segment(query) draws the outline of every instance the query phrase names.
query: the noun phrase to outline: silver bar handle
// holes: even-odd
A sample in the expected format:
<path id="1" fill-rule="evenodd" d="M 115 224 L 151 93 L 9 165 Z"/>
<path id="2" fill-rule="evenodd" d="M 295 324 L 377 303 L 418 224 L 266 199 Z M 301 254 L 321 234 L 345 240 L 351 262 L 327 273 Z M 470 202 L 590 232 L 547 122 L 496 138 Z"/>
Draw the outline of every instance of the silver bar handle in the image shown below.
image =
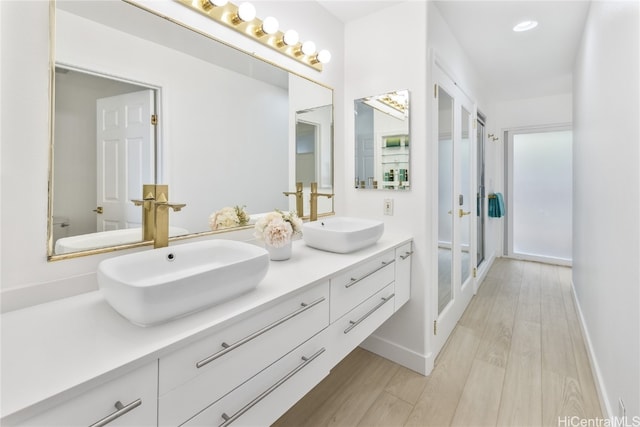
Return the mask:
<path id="1" fill-rule="evenodd" d="M 348 333 L 354 328 L 380 308 L 394 297 L 396 293 L 394 293 L 387 297 L 383 297 L 381 302 L 379 303 L 363 316 L 356 321 L 350 321 L 350 326 L 344 330 L 344 334 Z"/>
<path id="2" fill-rule="evenodd" d="M 387 266 L 390 265 L 395 262 L 395 259 L 392 260 L 387 262 L 383 261 L 379 267 L 369 272 L 363 276 L 359 278 L 351 278 L 351 281 L 345 285 L 345 288 L 348 288 L 354 285 L 360 281 L 368 277 Z"/>
<path id="3" fill-rule="evenodd" d="M 196 363 L 198 369 L 203 367 L 209 363 L 215 360 L 252 340 L 274 328 L 319 304 L 325 301 L 325 297 L 322 297 L 308 304 L 304 303 L 301 303 L 301 308 L 285 316 L 271 324 L 232 344 L 222 343 L 223 350 L 220 351 Z"/>
<path id="4" fill-rule="evenodd" d="M 291 378 L 327 350 L 323 347 L 311 356 L 301 358 L 303 362 L 271 386 L 234 414 L 230 416 L 225 413 L 221 414 L 224 421 L 219 427 L 226 427 L 235 421 L 245 413 Z"/>
<path id="5" fill-rule="evenodd" d="M 405 255 L 400 255 L 400 257 L 403 261 L 404 260 L 411 256 L 414 252 L 415 251 L 411 251 L 409 252 L 405 252 Z"/>
<path id="6" fill-rule="evenodd" d="M 138 399 L 125 406 L 119 400 L 114 405 L 117 410 L 111 414 L 91 425 L 88 427 L 101 427 L 105 426 L 120 417 L 126 414 L 136 408 L 142 404 L 142 399 Z"/>

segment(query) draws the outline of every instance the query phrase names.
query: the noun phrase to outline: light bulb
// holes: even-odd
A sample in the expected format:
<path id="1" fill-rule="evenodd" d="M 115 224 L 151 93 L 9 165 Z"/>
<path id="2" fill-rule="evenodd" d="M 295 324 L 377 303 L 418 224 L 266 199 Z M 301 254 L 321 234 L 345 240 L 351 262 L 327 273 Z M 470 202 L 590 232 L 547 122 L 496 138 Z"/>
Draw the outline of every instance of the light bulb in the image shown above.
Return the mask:
<path id="1" fill-rule="evenodd" d="M 270 17 L 265 18 L 262 24 L 262 31 L 267 34 L 271 35 L 276 33 L 278 31 L 279 27 L 279 23 L 277 19 L 273 17 L 269 16 Z"/>
<path id="2" fill-rule="evenodd" d="M 250 2 L 245 2 L 239 5 L 237 15 L 240 20 L 247 22 L 252 21 L 256 16 L 256 9 Z"/>
<path id="3" fill-rule="evenodd" d="M 202 7 L 207 11 L 213 8 L 214 7 L 221 7 L 225 6 L 228 2 L 228 0 L 202 0 Z"/>
<path id="4" fill-rule="evenodd" d="M 314 42 L 310 41 L 305 41 L 302 45 L 301 50 L 303 54 L 308 55 L 306 56 L 313 55 L 316 51 L 316 46 Z"/>
<path id="5" fill-rule="evenodd" d="M 325 64 L 330 62 L 331 58 L 331 53 L 327 50 L 323 49 L 322 51 L 321 49 L 317 55 L 317 59 L 320 63 Z"/>
<path id="6" fill-rule="evenodd" d="M 285 32 L 283 39 L 284 44 L 285 44 L 289 46 L 295 45 L 299 42 L 299 36 L 296 30 L 289 30 Z"/>
<path id="7" fill-rule="evenodd" d="M 515 26 L 513 27 L 513 31 L 517 32 L 521 32 L 530 30 L 538 26 L 538 22 L 534 20 L 526 20 L 528 21 L 523 21 L 519 23 Z"/>

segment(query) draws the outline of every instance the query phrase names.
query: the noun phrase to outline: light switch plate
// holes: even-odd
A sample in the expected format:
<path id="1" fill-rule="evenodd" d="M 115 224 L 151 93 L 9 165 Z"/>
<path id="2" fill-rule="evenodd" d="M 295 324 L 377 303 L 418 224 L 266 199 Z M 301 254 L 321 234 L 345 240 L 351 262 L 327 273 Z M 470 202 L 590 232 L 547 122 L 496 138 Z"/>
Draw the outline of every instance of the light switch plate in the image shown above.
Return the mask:
<path id="1" fill-rule="evenodd" d="M 387 215 L 392 216 L 393 214 L 393 199 L 384 199 L 383 211 L 384 215 Z"/>

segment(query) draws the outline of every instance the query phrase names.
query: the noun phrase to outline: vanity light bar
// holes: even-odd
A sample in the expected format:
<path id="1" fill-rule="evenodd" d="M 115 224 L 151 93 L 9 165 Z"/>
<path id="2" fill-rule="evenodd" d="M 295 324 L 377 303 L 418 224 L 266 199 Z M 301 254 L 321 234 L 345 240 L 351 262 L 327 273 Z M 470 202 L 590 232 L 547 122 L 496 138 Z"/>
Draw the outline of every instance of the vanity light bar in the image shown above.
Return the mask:
<path id="1" fill-rule="evenodd" d="M 263 20 L 257 18 L 255 8 L 251 3 L 243 2 L 238 6 L 226 0 L 174 0 L 208 17 L 213 20 L 237 31 L 252 39 L 318 71 L 322 71 L 323 65 L 329 62 L 331 58 L 330 52 L 326 50 L 316 51 L 315 43 L 311 41 L 300 42 L 298 33 L 293 30 L 289 30 L 285 32 L 278 30 L 278 21 L 272 17 L 268 17 Z"/>

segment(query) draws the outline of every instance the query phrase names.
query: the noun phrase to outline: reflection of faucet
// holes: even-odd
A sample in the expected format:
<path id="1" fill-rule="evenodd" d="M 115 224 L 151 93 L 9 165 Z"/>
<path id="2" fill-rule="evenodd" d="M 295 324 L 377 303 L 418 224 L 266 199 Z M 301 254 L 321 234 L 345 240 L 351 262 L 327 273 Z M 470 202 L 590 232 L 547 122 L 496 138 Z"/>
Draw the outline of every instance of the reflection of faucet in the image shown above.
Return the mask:
<path id="1" fill-rule="evenodd" d="M 167 198 L 168 192 L 168 185 L 144 185 L 143 190 L 144 198 L 141 200 L 131 200 L 137 206 L 143 206 L 143 238 L 145 241 L 154 240 L 154 248 L 159 248 L 168 246 L 169 225 L 169 217 L 168 212 L 170 208 L 177 212 L 187 205 L 184 204 L 169 203 Z"/>
<path id="2" fill-rule="evenodd" d="M 310 214 L 310 221 L 316 221 L 318 213 L 317 204 L 317 198 L 320 196 L 331 198 L 335 195 L 332 193 L 317 193 L 317 183 L 312 181 L 311 185 Z"/>
<path id="3" fill-rule="evenodd" d="M 283 192 L 284 196 L 295 195 L 296 197 L 296 215 L 300 218 L 304 216 L 303 211 L 304 210 L 303 205 L 303 183 L 301 182 L 297 182 L 296 185 L 296 191 L 294 192 Z"/>

